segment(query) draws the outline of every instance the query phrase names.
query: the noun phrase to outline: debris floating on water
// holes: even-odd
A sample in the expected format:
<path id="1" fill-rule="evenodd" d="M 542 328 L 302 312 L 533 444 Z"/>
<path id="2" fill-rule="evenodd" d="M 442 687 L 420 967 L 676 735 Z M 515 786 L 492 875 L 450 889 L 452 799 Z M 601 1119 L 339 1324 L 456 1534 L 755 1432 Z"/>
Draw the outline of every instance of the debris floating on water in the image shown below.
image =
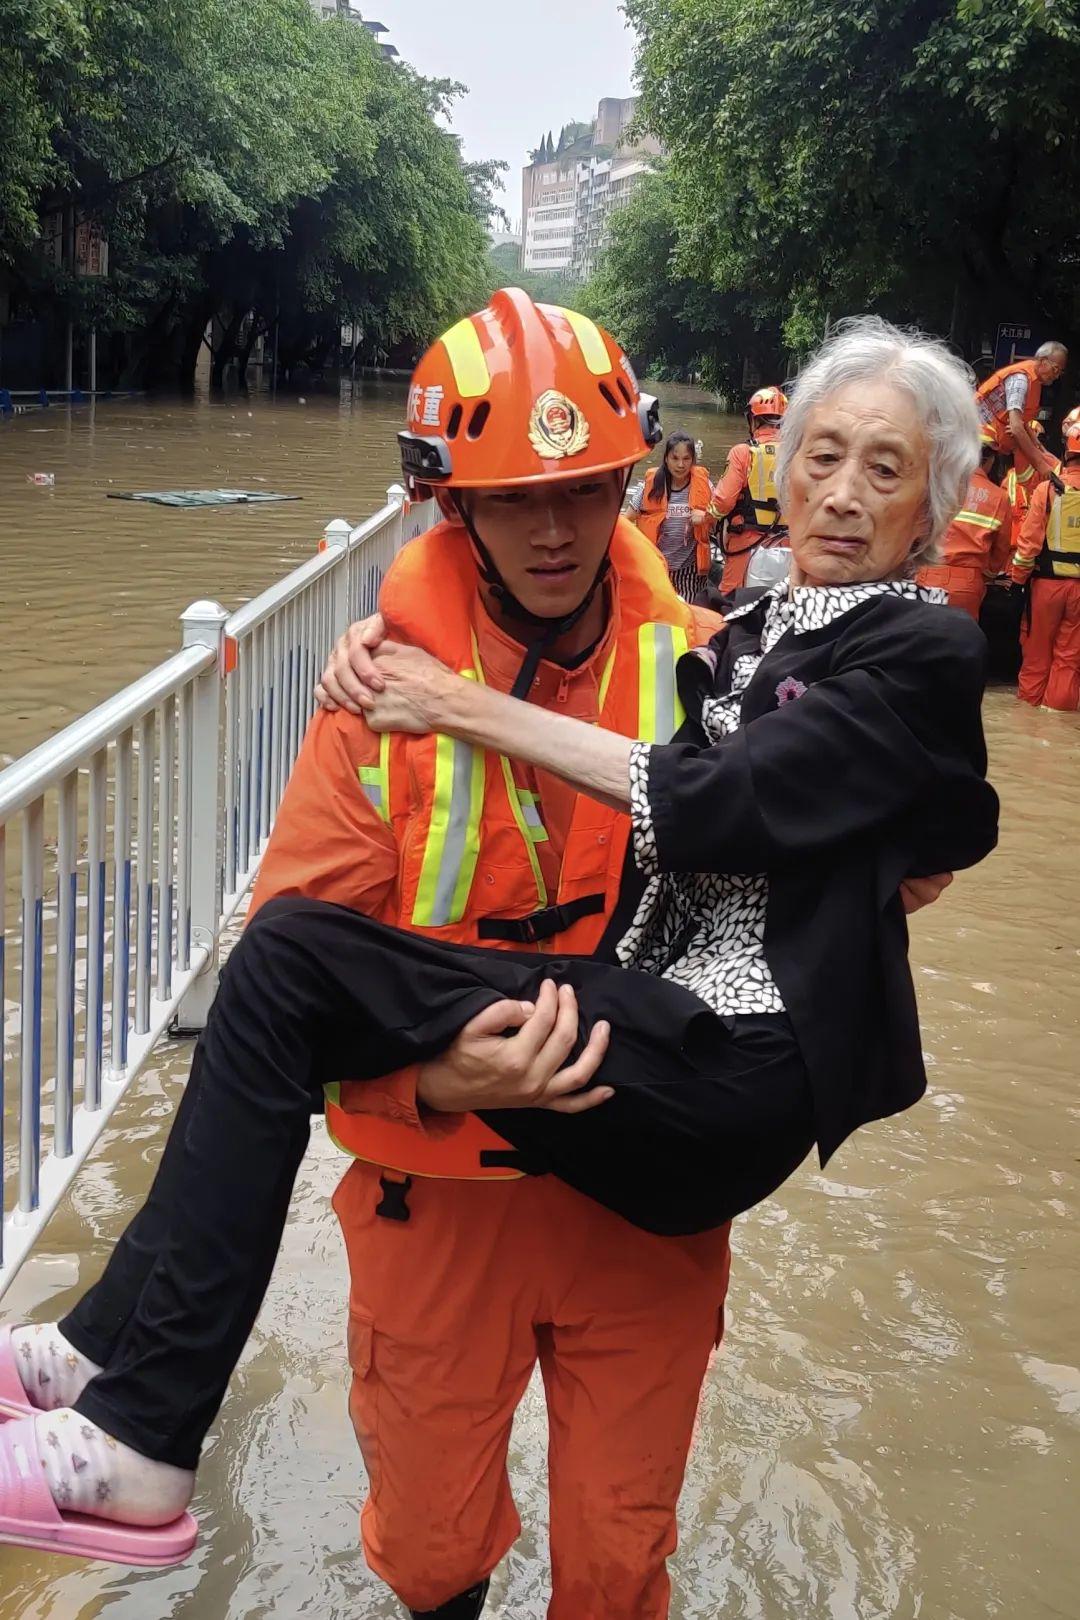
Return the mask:
<path id="1" fill-rule="evenodd" d="M 161 491 L 107 492 L 106 498 L 156 504 L 174 508 L 200 508 L 236 504 L 250 504 L 301 500 L 301 496 L 262 491 L 224 488 L 205 490 L 165 490 Z"/>
<path id="2" fill-rule="evenodd" d="M 27 482 L 33 485 L 44 487 L 51 487 L 55 485 L 55 474 L 47 472 L 41 472 L 27 475 Z"/>

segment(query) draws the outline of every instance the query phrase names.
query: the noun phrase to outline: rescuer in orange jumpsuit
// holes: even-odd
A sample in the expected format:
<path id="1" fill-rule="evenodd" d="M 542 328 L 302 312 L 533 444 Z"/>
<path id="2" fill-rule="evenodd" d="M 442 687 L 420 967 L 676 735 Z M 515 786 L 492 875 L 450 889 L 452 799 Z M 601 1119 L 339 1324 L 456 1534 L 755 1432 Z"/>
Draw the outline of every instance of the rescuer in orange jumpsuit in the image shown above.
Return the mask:
<path id="1" fill-rule="evenodd" d="M 747 416 L 750 434 L 749 441 L 732 446 L 724 473 L 714 489 L 708 512 L 719 523 L 727 522 L 722 546 L 725 559 L 720 589 L 724 594 L 744 585 L 754 549 L 761 545 L 783 545 L 787 536 L 775 485 L 775 463 L 779 428 L 788 404 L 786 395 L 777 386 L 759 389 L 748 401 Z"/>
<path id="2" fill-rule="evenodd" d="M 1045 481 L 1035 491 L 1019 535 L 1010 571 L 1015 583 L 1031 585 L 1030 617 L 1021 630 L 1023 659 L 1017 695 L 1031 705 L 1072 712 L 1080 706 L 1080 421 L 1074 421 L 1065 435 L 1065 455 L 1061 473 L 1062 493 Z"/>
<path id="3" fill-rule="evenodd" d="M 1043 482 L 1043 475 L 1037 473 L 1029 464 L 1023 474 L 1019 473 L 1015 465 L 1010 465 L 1001 486 L 1007 494 L 1012 512 L 1014 532 L 1018 533 L 1029 505 L 1031 496 L 1038 483 Z M 1042 449 L 1044 449 L 1045 430 L 1042 423 L 1037 417 L 1027 423 L 1029 432 Z M 1050 457 L 1052 469 L 1055 475 L 1060 475 L 1060 462 Z M 1062 425 L 1063 437 L 1067 429 L 1069 420 L 1067 417 Z"/>
<path id="4" fill-rule="evenodd" d="M 997 454 L 993 429 L 982 428 L 982 462 L 970 480 L 964 507 L 954 518 L 943 539 L 941 563 L 920 568 L 917 577 L 920 585 L 937 587 L 947 591 L 950 605 L 960 608 L 978 621 L 988 582 L 1002 572 L 1009 559 L 1012 541 L 1012 515 L 1007 494 L 989 475 Z"/>
<path id="5" fill-rule="evenodd" d="M 676 1545 L 675 1514 L 703 1376 L 722 1331 L 729 1262 L 727 1228 L 683 1239 L 649 1235 L 549 1175 L 523 1177 L 509 1145 L 473 1115 L 444 1111 L 496 1102 L 497 1088 L 477 1091 L 475 1075 L 515 1046 L 477 1020 L 443 1063 L 356 1088 L 327 1104 L 328 1128 L 355 1160 L 334 1197 L 350 1257 L 351 1413 L 370 1479 L 361 1532 L 368 1563 L 416 1614 L 471 1620 L 482 1611 L 488 1578 L 521 1529 L 506 1471 L 512 1417 L 537 1364 L 544 1378 L 550 1429 L 551 1620 L 659 1620 L 668 1613 L 667 1558 Z M 498 292 L 489 309 L 454 328 L 419 362 L 402 447 L 415 489 L 440 439 L 453 469 L 438 485 L 446 522 L 403 548 L 384 583 L 380 605 L 401 639 L 417 642 L 503 691 L 525 688 L 533 702 L 634 735 L 674 729 L 674 657 L 716 629 L 715 615 L 695 615 L 672 591 L 663 557 L 617 512 L 629 470 L 660 436 L 654 411 L 613 339 L 579 315 L 535 307 L 523 292 Z M 545 772 L 497 760 L 469 788 L 469 824 L 454 847 L 431 809 L 442 781 L 435 741 L 410 746 L 407 771 L 359 718 L 322 713 L 313 724 L 292 777 L 261 869 L 254 904 L 287 892 L 334 901 L 435 938 L 507 948 L 592 952 L 618 891 L 629 822 Z M 610 482 L 614 501 L 607 528 L 585 546 L 589 514 Z M 473 884 L 431 884 L 452 859 L 472 863 Z M 559 1108 L 585 1102 L 559 1093 L 557 1075 L 547 1096 Z M 486 539 L 482 550 L 462 522 L 465 512 Z M 523 1014 L 519 1045 L 536 1037 Z"/>

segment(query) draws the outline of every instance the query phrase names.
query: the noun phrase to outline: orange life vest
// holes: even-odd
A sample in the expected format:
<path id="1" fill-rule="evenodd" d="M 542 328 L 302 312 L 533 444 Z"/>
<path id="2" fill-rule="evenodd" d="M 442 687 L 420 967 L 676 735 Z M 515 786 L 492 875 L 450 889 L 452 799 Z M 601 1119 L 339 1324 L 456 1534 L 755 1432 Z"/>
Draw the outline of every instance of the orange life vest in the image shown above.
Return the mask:
<path id="1" fill-rule="evenodd" d="M 1005 394 L 1005 382 L 1010 376 L 1021 374 L 1027 378 L 1028 388 L 1023 414 L 1025 423 L 1037 415 L 1041 398 L 1041 384 L 1037 372 L 1037 362 L 1033 360 L 1020 360 L 995 372 L 975 391 L 981 419 L 996 428 L 998 452 L 1012 452 L 1015 446 L 1007 430 L 1008 416 Z"/>
<path id="2" fill-rule="evenodd" d="M 361 786 L 393 831 L 400 856 L 395 915 L 381 920 L 447 942 L 584 954 L 596 948 L 616 901 L 629 833 L 628 817 L 583 795 L 578 796 L 565 847 L 557 895 L 547 893 L 535 847 L 545 836 L 540 803 L 517 787 L 509 760 L 446 737 L 395 734 L 381 738 L 380 764 L 360 769 Z M 610 549 L 617 631 L 600 686 L 600 725 L 642 740 L 669 741 L 682 718 L 675 685 L 675 664 L 687 647 L 693 616 L 672 589 L 662 558 L 627 520 L 620 520 Z M 384 580 L 379 604 L 394 637 L 423 646 L 469 678 L 484 680 L 476 651 L 477 570 L 466 532 L 444 523 L 403 547 Z M 351 1082 L 327 1088 L 326 1118 L 330 1134 L 344 1152 L 409 1175 L 504 1180 L 519 1173 L 484 1156 L 506 1156 L 508 1144 L 474 1115 L 465 1115 L 456 1130 L 440 1138 L 380 1116 L 348 1111 Z"/>
<path id="3" fill-rule="evenodd" d="M 654 502 L 651 493 L 655 475 L 651 470 L 647 477 L 642 498 L 642 507 L 636 521 L 638 529 L 659 548 L 659 533 L 668 511 L 668 499 L 666 493 L 662 493 L 658 501 Z M 692 467 L 688 493 L 689 509 L 708 511 L 712 495 L 712 485 L 707 469 L 699 464 Z M 708 573 L 711 561 L 709 537 L 712 521 L 706 521 L 695 530 L 696 544 L 696 566 L 699 573 Z"/>

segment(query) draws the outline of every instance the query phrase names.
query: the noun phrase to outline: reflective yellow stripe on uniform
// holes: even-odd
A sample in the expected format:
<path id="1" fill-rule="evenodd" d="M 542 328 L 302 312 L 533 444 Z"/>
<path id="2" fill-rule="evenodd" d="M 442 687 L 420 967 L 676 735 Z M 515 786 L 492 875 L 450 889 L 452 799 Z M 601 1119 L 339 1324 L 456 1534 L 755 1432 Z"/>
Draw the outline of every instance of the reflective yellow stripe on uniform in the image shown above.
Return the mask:
<path id="1" fill-rule="evenodd" d="M 981 513 L 965 509 L 958 512 L 955 521 L 968 523 L 974 526 L 991 531 L 1000 528 L 1002 521 L 1000 517 L 990 517 Z"/>
<path id="2" fill-rule="evenodd" d="M 677 693 L 675 667 L 678 660 L 688 649 L 686 632 L 672 625 L 657 622 L 642 624 L 638 631 L 639 653 L 639 697 L 637 738 L 642 741 L 663 743 L 670 740 L 684 720 L 685 715 Z"/>
<path id="3" fill-rule="evenodd" d="M 374 766 L 361 766 L 357 768 L 358 776 L 362 789 L 376 811 L 384 822 L 389 822 L 391 813 L 390 806 L 390 781 L 389 762 L 390 734 L 384 733 L 380 739 L 380 755 L 379 764 Z"/>
<path id="4" fill-rule="evenodd" d="M 534 844 L 548 841 L 548 836 L 542 820 L 539 804 L 539 796 L 535 793 L 519 787 L 516 790 L 523 821 L 530 840 Z"/>
<path id="5" fill-rule="evenodd" d="M 478 859 L 485 776 L 483 751 L 441 734 L 436 737 L 436 760 L 432 810 L 412 918 L 415 927 L 437 927 L 460 921 L 465 911 Z M 464 678 L 475 679 L 475 671 L 461 671 Z"/>

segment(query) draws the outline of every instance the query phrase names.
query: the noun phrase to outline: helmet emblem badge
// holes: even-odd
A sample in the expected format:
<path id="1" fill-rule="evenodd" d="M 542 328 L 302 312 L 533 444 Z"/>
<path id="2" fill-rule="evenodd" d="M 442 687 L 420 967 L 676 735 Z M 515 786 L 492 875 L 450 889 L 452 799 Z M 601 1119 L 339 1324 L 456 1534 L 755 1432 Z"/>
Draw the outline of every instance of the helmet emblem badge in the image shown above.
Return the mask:
<path id="1" fill-rule="evenodd" d="M 590 437 L 590 428 L 581 411 L 563 394 L 555 390 L 547 390 L 537 399 L 530 417 L 529 436 L 533 449 L 543 459 L 561 459 L 576 455 L 587 447 Z"/>

